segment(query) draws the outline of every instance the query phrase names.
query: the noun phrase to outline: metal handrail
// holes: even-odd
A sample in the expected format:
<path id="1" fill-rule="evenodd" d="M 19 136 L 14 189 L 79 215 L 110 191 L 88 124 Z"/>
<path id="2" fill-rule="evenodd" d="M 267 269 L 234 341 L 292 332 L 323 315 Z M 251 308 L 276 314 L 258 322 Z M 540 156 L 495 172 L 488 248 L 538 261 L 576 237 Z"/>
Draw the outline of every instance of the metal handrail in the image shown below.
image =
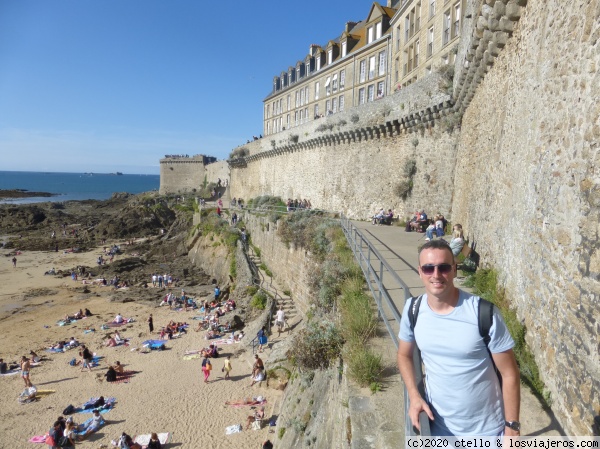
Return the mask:
<path id="1" fill-rule="evenodd" d="M 384 310 L 383 305 L 385 304 L 397 323 L 401 323 L 401 315 L 383 282 L 383 276 L 386 269 L 393 282 L 403 288 L 405 304 L 411 297 L 410 289 L 407 285 L 379 252 L 363 234 L 360 230 L 355 227 L 348 218 L 342 216 L 340 220 L 343 231 L 368 284 L 377 305 L 379 316 L 383 321 L 397 350 L 399 346 L 399 341 Z M 421 412 L 419 416 L 420 432 L 416 430 L 411 423 L 408 411 L 410 406 L 406 386 L 404 386 L 405 432 L 406 437 L 427 436 L 431 435 L 429 419 L 425 412 Z M 421 396 L 425 398 L 425 387 L 420 352 L 417 347 L 413 354 L 413 362 L 415 369 L 415 376 L 417 387 Z M 375 285 L 371 280 L 375 280 Z M 374 267 L 379 266 L 378 270 Z"/>

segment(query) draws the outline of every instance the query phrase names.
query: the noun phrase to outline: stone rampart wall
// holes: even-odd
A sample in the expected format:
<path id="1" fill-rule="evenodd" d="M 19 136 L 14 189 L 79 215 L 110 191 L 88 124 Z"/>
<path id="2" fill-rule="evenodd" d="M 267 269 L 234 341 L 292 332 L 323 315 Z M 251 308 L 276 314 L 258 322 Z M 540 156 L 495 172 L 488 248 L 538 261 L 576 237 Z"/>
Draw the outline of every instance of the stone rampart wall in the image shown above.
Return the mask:
<path id="1" fill-rule="evenodd" d="M 160 160 L 160 184 L 159 193 L 162 195 L 191 192 L 195 189 L 201 188 L 204 179 L 205 169 L 202 158 L 185 157 L 179 158 L 165 158 Z"/>
<path id="2" fill-rule="evenodd" d="M 229 180 L 230 176 L 230 170 L 227 161 L 223 160 L 212 163 L 205 166 L 207 182 L 209 183 L 214 182 L 216 183 L 219 178 L 220 178 L 224 186 L 225 180 Z"/>
<path id="3" fill-rule="evenodd" d="M 599 180 L 600 103 L 600 0 L 532 0 L 512 1 L 486 1 L 482 11 L 488 19 L 477 18 L 478 34 L 467 48 L 474 51 L 472 65 L 478 64 L 477 55 L 484 59 L 483 69 L 475 68 L 473 78 L 460 78 L 456 89 L 466 100 L 457 157 L 452 220 L 462 223 L 470 236 L 476 243 L 484 264 L 498 269 L 507 293 L 528 331 L 526 338 L 536 357 L 543 379 L 551 393 L 554 412 L 568 435 L 587 435 L 600 432 L 600 196 Z M 518 25 L 503 23 L 514 30 L 505 41 L 505 49 L 493 60 L 486 60 L 496 35 L 484 25 L 498 26 L 496 13 L 507 12 L 509 6 L 514 18 L 520 15 Z M 482 53 L 478 39 L 489 41 Z"/>
<path id="4" fill-rule="evenodd" d="M 425 208 L 427 212 L 450 214 L 455 160 L 456 133 L 449 133 L 435 128 L 421 133 L 403 134 L 387 138 L 376 138 L 311 147 L 300 150 L 283 152 L 275 157 L 258 158 L 248 163 L 245 168 L 232 168 L 231 179 L 231 196 L 247 199 L 266 194 L 288 198 L 309 199 L 314 207 L 334 211 L 341 211 L 353 218 L 366 219 L 381 208 L 391 208 L 403 218 L 416 208 Z M 408 178 L 404 175 L 404 167 L 408 160 L 415 160 L 417 168 L 412 193 L 405 202 L 397 193 L 397 186 Z"/>
<path id="5" fill-rule="evenodd" d="M 293 291 L 293 299 L 296 307 L 304 314 L 309 310 L 311 274 L 315 272 L 308 251 L 302 248 L 287 247 L 280 239 L 277 234 L 277 224 L 273 223 L 266 217 L 261 217 L 253 214 L 245 213 L 240 217 L 245 224 L 253 244 L 261 249 L 261 259 L 275 274 L 277 283 L 281 288 Z"/>

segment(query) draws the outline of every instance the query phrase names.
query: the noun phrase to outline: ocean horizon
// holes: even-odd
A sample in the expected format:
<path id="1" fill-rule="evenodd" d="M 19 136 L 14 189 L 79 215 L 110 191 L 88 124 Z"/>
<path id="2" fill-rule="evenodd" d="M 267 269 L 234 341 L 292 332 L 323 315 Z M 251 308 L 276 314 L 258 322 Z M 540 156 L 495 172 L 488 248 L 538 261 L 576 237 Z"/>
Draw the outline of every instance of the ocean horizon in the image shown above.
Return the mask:
<path id="1" fill-rule="evenodd" d="M 92 200 L 107 200 L 115 193 L 124 192 L 134 194 L 160 189 L 160 175 L 142 174 L 90 173 L 33 172 L 29 171 L 0 171 L 0 190 L 14 190 L 19 189 L 34 192 L 48 192 L 56 195 L 49 197 L 10 198 L 0 200 L 0 204 L 28 204 L 42 202 L 54 202 Z"/>

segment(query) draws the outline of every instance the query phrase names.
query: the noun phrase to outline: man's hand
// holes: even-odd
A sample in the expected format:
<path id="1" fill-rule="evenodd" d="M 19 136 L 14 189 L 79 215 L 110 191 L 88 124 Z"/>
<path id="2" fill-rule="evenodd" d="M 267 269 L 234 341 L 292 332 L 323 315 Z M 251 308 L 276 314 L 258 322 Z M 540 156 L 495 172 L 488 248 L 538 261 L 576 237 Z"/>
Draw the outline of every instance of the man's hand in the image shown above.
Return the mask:
<path id="1" fill-rule="evenodd" d="M 427 403 L 423 399 L 420 395 L 416 395 L 410 398 L 409 412 L 409 416 L 414 427 L 421 432 L 419 419 L 419 414 L 423 411 L 427 414 L 430 420 L 434 419 L 432 412 Z"/>

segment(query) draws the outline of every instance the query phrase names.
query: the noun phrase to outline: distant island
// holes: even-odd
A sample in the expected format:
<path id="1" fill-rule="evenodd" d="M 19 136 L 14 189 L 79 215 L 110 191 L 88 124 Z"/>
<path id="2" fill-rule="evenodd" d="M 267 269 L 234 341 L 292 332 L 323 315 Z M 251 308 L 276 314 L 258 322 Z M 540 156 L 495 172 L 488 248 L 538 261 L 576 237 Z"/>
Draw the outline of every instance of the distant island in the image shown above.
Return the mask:
<path id="1" fill-rule="evenodd" d="M 58 194 L 46 192 L 34 192 L 23 189 L 8 189 L 6 190 L 0 189 L 0 198 L 17 198 L 40 197 L 48 197 L 57 196 Z"/>

